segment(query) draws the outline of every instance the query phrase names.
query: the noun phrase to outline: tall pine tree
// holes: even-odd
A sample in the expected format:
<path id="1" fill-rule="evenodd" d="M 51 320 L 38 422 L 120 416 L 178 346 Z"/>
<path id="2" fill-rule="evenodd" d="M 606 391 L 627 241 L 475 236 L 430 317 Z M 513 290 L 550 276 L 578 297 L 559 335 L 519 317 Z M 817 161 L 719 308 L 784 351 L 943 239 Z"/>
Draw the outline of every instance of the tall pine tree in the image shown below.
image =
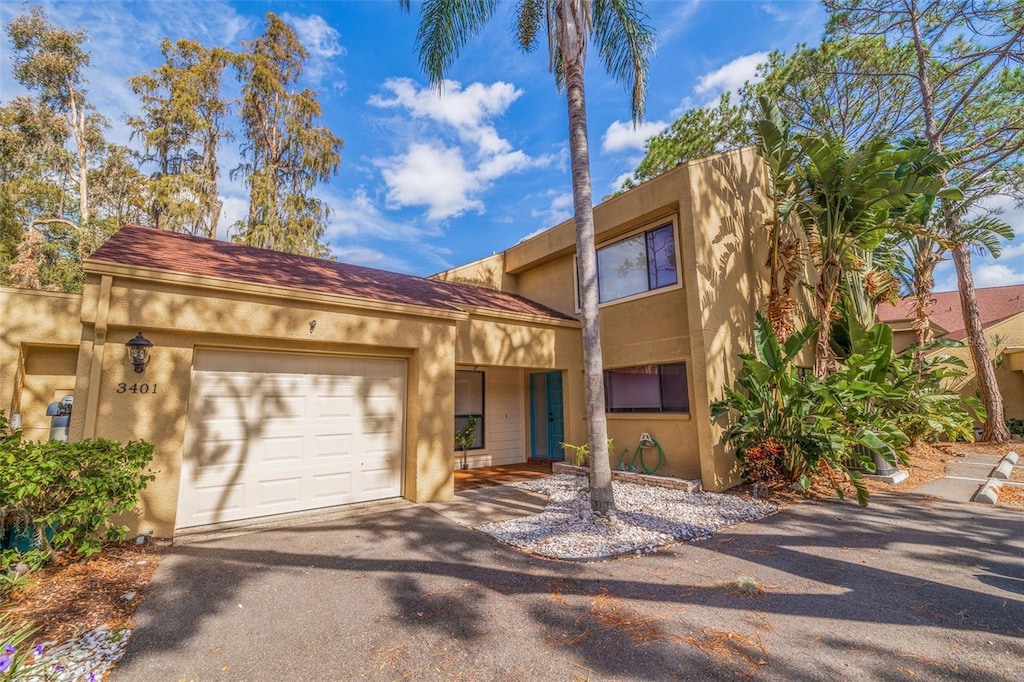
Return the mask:
<path id="1" fill-rule="evenodd" d="M 161 46 L 166 62 L 150 72 L 129 79 L 129 85 L 142 101 L 142 115 L 127 118 L 135 136 L 143 146 L 142 161 L 156 166 L 150 178 L 151 202 L 148 213 L 149 222 L 155 227 L 215 238 L 222 205 L 218 189 L 219 166 L 217 156 L 221 141 L 232 134 L 223 123 L 231 108 L 222 91 L 222 72 L 237 57 L 222 48 L 208 49 L 195 41 L 180 40 L 175 43 L 165 39 Z"/>
<path id="2" fill-rule="evenodd" d="M 249 216 L 236 224 L 235 241 L 243 244 L 306 255 L 323 256 L 329 253 L 322 240 L 330 208 L 313 194 L 316 184 L 330 180 L 340 165 L 343 140 L 320 123 L 322 112 L 316 93 L 308 89 L 299 89 L 298 85 L 308 54 L 291 28 L 273 13 L 267 13 L 264 34 L 252 41 L 243 44 L 246 50 L 238 59 L 239 78 L 242 83 L 241 117 L 244 137 L 242 145 L 243 162 L 231 175 L 242 176 L 250 190 Z"/>

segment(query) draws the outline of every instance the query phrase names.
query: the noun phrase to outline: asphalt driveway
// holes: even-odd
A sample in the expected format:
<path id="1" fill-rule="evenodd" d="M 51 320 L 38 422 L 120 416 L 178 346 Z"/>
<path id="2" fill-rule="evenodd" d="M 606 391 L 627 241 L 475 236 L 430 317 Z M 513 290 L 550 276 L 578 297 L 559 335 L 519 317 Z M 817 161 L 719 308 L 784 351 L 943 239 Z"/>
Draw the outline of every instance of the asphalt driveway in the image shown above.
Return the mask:
<path id="1" fill-rule="evenodd" d="M 643 679 L 886 680 L 929 679 L 1018 680 L 1024 678 L 1024 514 L 997 507 L 875 497 L 867 510 L 840 503 L 801 503 L 765 520 L 729 529 L 702 543 L 678 545 L 651 555 L 593 564 L 556 563 L 523 555 L 422 506 L 169 548 L 135 620 L 136 628 L 123 661 L 113 670 L 113 680 L 502 680 Z"/>

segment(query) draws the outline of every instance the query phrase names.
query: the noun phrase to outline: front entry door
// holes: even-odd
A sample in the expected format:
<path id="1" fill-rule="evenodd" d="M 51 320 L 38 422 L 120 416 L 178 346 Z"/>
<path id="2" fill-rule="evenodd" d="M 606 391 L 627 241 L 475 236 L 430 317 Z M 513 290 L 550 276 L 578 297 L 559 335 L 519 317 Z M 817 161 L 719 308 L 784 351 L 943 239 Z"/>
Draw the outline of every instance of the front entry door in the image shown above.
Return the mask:
<path id="1" fill-rule="evenodd" d="M 561 445 L 564 441 L 564 423 L 562 389 L 562 375 L 560 371 L 531 373 L 530 378 L 531 449 L 531 456 L 535 458 L 558 460 L 564 460 L 564 451 Z"/>

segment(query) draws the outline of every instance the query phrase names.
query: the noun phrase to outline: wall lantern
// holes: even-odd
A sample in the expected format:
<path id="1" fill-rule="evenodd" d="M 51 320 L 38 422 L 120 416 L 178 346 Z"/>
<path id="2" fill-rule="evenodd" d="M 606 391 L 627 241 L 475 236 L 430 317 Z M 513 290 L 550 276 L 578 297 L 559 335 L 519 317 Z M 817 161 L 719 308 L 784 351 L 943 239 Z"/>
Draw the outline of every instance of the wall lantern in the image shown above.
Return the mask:
<path id="1" fill-rule="evenodd" d="M 141 373 L 144 371 L 148 358 L 149 351 L 153 344 L 139 332 L 137 336 L 127 341 L 125 345 L 128 349 L 129 357 L 136 373 Z"/>

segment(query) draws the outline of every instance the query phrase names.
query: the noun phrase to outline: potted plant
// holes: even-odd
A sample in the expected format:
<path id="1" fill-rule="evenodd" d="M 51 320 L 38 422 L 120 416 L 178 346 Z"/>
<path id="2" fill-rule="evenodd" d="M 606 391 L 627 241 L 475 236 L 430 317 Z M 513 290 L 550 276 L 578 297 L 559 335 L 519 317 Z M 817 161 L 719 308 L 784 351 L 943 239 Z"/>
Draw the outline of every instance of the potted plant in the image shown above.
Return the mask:
<path id="1" fill-rule="evenodd" d="M 468 469 L 468 449 L 472 446 L 476 439 L 476 428 L 478 424 L 478 419 L 474 416 L 470 416 L 468 426 L 464 429 L 455 431 L 455 437 L 456 441 L 462 449 L 462 458 L 461 469 L 465 470 Z"/>

